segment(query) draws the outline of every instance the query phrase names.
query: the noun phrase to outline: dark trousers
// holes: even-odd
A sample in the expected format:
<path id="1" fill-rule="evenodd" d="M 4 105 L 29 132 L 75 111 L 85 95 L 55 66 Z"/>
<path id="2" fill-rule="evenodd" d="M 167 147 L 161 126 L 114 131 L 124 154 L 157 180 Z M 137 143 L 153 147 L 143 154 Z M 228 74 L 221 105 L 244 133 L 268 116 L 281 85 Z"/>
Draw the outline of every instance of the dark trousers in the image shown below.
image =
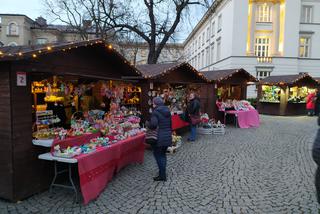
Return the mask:
<path id="1" fill-rule="evenodd" d="M 319 204 L 320 202 L 320 151 L 316 149 L 313 149 L 312 154 L 313 158 L 317 165 L 318 166 L 315 174 L 315 185 L 317 193 L 317 199 Z"/>
<path id="2" fill-rule="evenodd" d="M 163 146 L 153 146 L 153 153 L 158 166 L 159 172 L 159 177 L 165 179 L 166 177 L 166 168 L 167 160 L 166 155 L 167 147 Z"/>

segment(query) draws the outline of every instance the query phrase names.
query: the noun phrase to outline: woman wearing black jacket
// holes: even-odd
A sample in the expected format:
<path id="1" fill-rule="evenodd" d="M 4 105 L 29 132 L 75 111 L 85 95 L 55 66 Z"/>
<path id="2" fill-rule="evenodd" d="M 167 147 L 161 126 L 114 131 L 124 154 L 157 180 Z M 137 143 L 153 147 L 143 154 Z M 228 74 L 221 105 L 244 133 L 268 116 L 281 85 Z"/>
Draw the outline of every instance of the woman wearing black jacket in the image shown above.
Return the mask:
<path id="1" fill-rule="evenodd" d="M 168 107 L 164 105 L 164 101 L 159 97 L 155 97 L 153 100 L 153 105 L 154 107 L 148 127 L 149 129 L 153 130 L 158 129 L 157 143 L 152 146 L 154 156 L 158 166 L 159 170 L 159 176 L 154 177 L 154 181 L 166 181 L 166 162 L 167 164 L 166 154 L 167 148 L 171 145 L 172 141 L 171 115 L 171 113 Z"/>
<path id="2" fill-rule="evenodd" d="M 195 141 L 196 139 L 196 125 L 198 124 L 192 124 L 191 117 L 200 117 L 200 102 L 198 98 L 196 97 L 194 93 L 191 93 L 189 96 L 189 103 L 187 109 L 187 113 L 189 117 L 190 127 L 190 135 L 188 139 L 188 141 Z"/>
<path id="3" fill-rule="evenodd" d="M 317 164 L 317 168 L 315 176 L 315 184 L 317 192 L 317 198 L 319 205 L 320 203 L 320 129 L 318 129 L 317 135 L 313 145 L 312 151 L 312 155 L 313 159 L 316 163 Z M 320 117 L 318 114 L 318 126 L 320 126 Z"/>

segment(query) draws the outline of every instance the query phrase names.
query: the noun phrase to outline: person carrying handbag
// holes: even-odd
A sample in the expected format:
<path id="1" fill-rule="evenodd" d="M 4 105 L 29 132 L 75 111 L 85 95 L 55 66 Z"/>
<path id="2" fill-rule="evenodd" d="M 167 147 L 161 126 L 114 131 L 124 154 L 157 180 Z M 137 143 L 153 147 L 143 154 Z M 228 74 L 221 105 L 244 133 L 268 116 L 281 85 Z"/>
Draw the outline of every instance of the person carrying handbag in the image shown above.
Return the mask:
<path id="1" fill-rule="evenodd" d="M 187 113 L 189 117 L 190 127 L 190 135 L 188 139 L 188 141 L 195 141 L 196 139 L 196 127 L 200 122 L 201 121 L 200 116 L 200 102 L 199 100 L 194 93 L 190 93 L 189 98 L 189 103 L 187 109 Z"/>
<path id="2" fill-rule="evenodd" d="M 172 140 L 171 117 L 171 113 L 168 107 L 164 105 L 164 100 L 160 97 L 155 97 L 153 100 L 154 109 L 151 116 L 150 122 L 147 123 L 147 129 L 148 141 L 151 145 L 153 150 L 153 154 L 157 164 L 159 171 L 159 175 L 153 178 L 155 182 L 156 181 L 166 181 L 167 178 L 166 171 L 167 160 L 166 155 L 167 148 L 172 144 Z"/>

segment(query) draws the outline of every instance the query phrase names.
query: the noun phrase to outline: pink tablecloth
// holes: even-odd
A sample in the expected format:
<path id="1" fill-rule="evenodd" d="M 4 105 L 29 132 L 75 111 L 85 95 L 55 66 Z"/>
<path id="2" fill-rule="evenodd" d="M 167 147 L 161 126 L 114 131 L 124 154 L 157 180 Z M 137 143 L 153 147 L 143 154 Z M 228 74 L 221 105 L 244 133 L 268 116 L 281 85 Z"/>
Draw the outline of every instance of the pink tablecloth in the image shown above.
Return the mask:
<path id="1" fill-rule="evenodd" d="M 237 111 L 233 110 L 229 111 L 226 111 L 227 114 L 236 114 L 237 116 L 238 124 L 240 128 L 246 128 L 255 127 L 259 127 L 260 125 L 260 123 L 259 114 L 257 110 L 253 109 L 254 110 L 244 111 Z"/>
<path id="2" fill-rule="evenodd" d="M 118 171 L 125 166 L 131 163 L 142 163 L 144 158 L 144 146 L 145 134 L 141 134 L 134 137 L 132 137 L 107 147 L 102 147 L 98 148 L 95 152 L 87 154 L 83 154 L 76 157 L 78 161 L 78 169 L 80 181 L 80 186 L 82 194 L 84 200 L 84 204 L 86 204 L 90 201 L 98 197 L 108 183 L 113 177 L 114 173 Z"/>

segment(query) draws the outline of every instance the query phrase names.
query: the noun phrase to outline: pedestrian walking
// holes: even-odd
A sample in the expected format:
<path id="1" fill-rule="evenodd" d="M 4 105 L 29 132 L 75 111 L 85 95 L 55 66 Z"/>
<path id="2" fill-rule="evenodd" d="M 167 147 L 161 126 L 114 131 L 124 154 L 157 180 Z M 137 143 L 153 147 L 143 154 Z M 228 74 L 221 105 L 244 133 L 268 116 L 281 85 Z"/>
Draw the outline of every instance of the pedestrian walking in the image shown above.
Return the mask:
<path id="1" fill-rule="evenodd" d="M 196 127 L 200 122 L 200 100 L 196 97 L 195 93 L 190 93 L 189 98 L 189 102 L 187 108 L 187 114 L 189 118 L 190 126 L 190 135 L 188 139 L 188 141 L 195 141 L 196 139 Z"/>
<path id="2" fill-rule="evenodd" d="M 166 181 L 167 178 L 166 173 L 167 158 L 166 156 L 167 148 L 172 144 L 172 140 L 171 117 L 171 113 L 168 107 L 164 105 L 164 100 L 160 97 L 155 97 L 153 100 L 154 109 L 152 113 L 150 121 L 147 125 L 150 130 L 157 130 L 157 134 L 158 132 L 156 143 L 152 144 L 153 153 L 159 170 L 159 176 L 154 177 L 154 181 Z"/>
<path id="3" fill-rule="evenodd" d="M 313 159 L 317 165 L 317 167 L 315 175 L 315 184 L 317 196 L 318 203 L 320 204 L 320 129 L 318 129 L 317 135 L 314 142 L 312 150 L 312 155 Z M 318 126 L 320 126 L 320 116 L 318 116 Z"/>
<path id="4" fill-rule="evenodd" d="M 315 91 L 316 95 L 315 110 L 315 115 L 319 115 L 320 111 L 320 90 L 316 89 L 316 93 Z"/>
<path id="5" fill-rule="evenodd" d="M 310 92 L 312 93 L 309 93 L 306 99 L 306 107 L 308 114 L 308 116 L 313 116 L 315 113 L 315 108 L 316 96 L 314 92 Z"/>

